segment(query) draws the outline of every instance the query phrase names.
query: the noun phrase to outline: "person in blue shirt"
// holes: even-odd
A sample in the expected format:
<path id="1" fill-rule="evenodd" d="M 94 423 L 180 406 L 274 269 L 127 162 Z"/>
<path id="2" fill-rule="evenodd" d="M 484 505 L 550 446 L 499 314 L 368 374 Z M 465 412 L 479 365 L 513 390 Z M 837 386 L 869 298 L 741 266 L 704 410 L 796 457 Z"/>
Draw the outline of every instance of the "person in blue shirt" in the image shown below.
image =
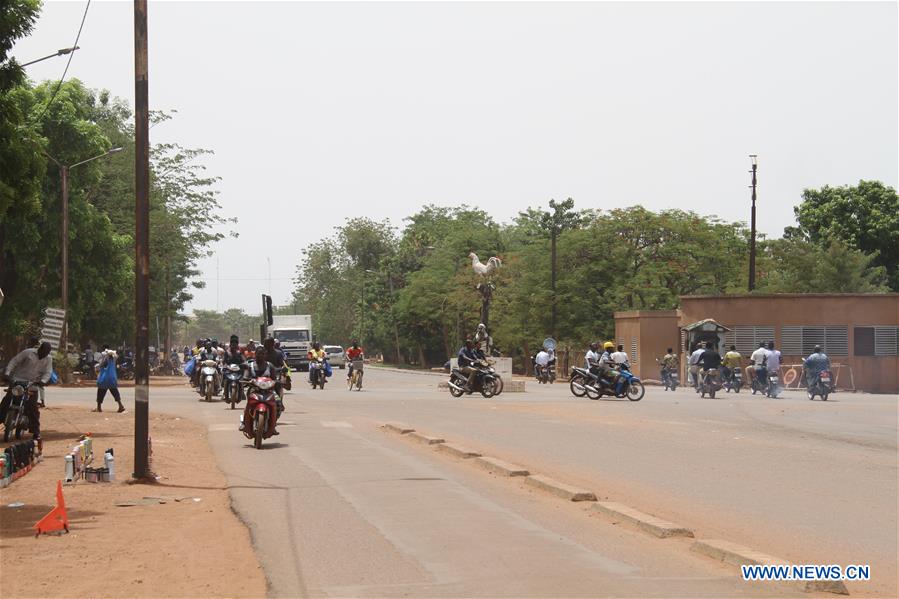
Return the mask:
<path id="1" fill-rule="evenodd" d="M 474 348 L 474 340 L 470 339 L 466 339 L 464 347 L 460 348 L 457 356 L 458 360 L 458 367 L 461 373 L 468 376 L 466 390 L 471 393 L 477 372 L 473 365 L 479 360 Z"/>
<path id="2" fill-rule="evenodd" d="M 806 372 L 806 377 L 807 389 L 816 383 L 822 372 L 831 368 L 831 363 L 829 357 L 822 351 L 820 346 L 816 345 L 812 354 L 805 359 L 804 364 Z"/>

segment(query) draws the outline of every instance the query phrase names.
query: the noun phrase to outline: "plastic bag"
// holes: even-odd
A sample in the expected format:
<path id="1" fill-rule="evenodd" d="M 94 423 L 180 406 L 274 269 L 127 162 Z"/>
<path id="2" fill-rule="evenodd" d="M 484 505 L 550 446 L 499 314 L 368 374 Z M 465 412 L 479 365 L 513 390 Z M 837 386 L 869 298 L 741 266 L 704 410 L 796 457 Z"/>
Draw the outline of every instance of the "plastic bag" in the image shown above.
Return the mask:
<path id="1" fill-rule="evenodd" d="M 331 377 L 333 372 L 330 364 L 327 360 L 325 361 L 324 362 L 324 369 L 326 377 Z"/>
<path id="2" fill-rule="evenodd" d="M 183 371 L 186 376 L 191 376 L 196 366 L 196 358 L 191 358 L 185 365 Z"/>
<path id="3" fill-rule="evenodd" d="M 58 383 L 59 382 L 59 378 L 57 372 L 54 370 L 52 370 L 51 373 L 48 383 L 49 384 L 53 385 Z"/>

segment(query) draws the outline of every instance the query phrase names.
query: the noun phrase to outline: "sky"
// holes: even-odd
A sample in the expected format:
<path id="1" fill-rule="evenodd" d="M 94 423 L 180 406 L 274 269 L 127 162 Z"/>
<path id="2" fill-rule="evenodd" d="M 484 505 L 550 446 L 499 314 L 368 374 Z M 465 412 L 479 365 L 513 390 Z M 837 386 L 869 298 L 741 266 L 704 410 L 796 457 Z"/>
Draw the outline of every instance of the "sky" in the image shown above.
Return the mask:
<path id="1" fill-rule="evenodd" d="M 176 118 L 151 129 L 151 143 L 174 142 L 215 151 L 203 164 L 217 177 L 223 215 L 237 217 L 238 239 L 223 239 L 199 265 L 206 288 L 195 292 L 189 308 L 260 310 L 260 294 L 270 290 L 276 304 L 288 304 L 301 252 L 352 217 L 388 218 L 396 227 L 425 204 L 478 206 L 505 223 L 525 208 L 572 196 L 578 208 L 611 208 L 640 204 L 652 210 L 679 208 L 746 223 L 750 210 L 750 154 L 758 154 L 758 228 L 775 238 L 791 223 L 803 189 L 878 179 L 896 188 L 899 175 L 899 15 L 896 2 L 804 2 L 393 3 L 219 2 L 149 2 L 149 89 L 151 109 L 178 110 Z M 133 3 L 93 1 L 68 76 L 133 102 Z M 72 45 L 86 2 L 46 2 L 33 34 L 16 45 L 11 53 L 22 63 Z M 60 78 L 66 61 L 59 57 L 26 68 L 33 81 Z"/>

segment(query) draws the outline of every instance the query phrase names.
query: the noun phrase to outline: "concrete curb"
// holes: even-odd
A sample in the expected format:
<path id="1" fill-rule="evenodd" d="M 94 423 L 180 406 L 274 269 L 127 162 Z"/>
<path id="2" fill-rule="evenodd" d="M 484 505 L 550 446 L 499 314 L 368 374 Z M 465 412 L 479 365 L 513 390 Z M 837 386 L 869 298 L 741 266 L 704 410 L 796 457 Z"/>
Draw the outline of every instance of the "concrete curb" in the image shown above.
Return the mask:
<path id="1" fill-rule="evenodd" d="M 594 505 L 593 510 L 616 519 L 623 520 L 650 534 L 660 538 L 665 538 L 677 536 L 694 537 L 693 531 L 687 528 L 639 511 L 622 504 L 613 502 L 602 502 Z"/>
<path id="2" fill-rule="evenodd" d="M 788 560 L 777 558 L 731 542 L 722 540 L 697 540 L 691 546 L 691 551 L 734 566 L 749 565 L 782 565 L 791 564 Z M 825 592 L 846 595 L 850 594 L 843 581 L 818 580 L 820 581 L 780 581 L 776 583 L 798 589 L 803 592 Z"/>
<path id="3" fill-rule="evenodd" d="M 445 443 L 445 439 L 437 437 L 433 437 L 425 435 L 421 433 L 412 431 L 404 435 L 408 438 L 416 441 L 423 444 L 430 445 L 442 444 Z"/>
<path id="4" fill-rule="evenodd" d="M 594 493 L 574 487 L 545 476 L 532 474 L 525 478 L 525 483 L 550 493 L 567 500 L 575 502 L 580 501 L 596 501 L 597 499 Z"/>
<path id="5" fill-rule="evenodd" d="M 442 443 L 437 446 L 438 451 L 445 452 L 460 458 L 466 459 L 479 457 L 483 456 L 480 452 L 450 443 Z"/>
<path id="6" fill-rule="evenodd" d="M 490 457 L 478 457 L 472 458 L 472 462 L 488 470 L 500 475 L 512 477 L 517 476 L 522 476 L 526 477 L 530 474 L 527 469 L 521 466 Z"/>
<path id="7" fill-rule="evenodd" d="M 415 431 L 415 429 L 401 423 L 391 422 L 382 425 L 382 428 L 401 434 L 406 434 L 411 433 Z"/>

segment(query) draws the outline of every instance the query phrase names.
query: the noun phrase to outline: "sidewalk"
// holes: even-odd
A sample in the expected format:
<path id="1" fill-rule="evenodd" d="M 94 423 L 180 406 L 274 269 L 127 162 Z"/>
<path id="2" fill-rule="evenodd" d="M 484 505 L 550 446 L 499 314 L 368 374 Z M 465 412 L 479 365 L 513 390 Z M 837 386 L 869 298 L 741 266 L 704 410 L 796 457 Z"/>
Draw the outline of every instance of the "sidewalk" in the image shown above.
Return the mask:
<path id="1" fill-rule="evenodd" d="M 231 510 L 228 490 L 207 442 L 205 428 L 189 420 L 155 414 L 149 423 L 153 444 L 152 470 L 161 477 L 158 484 L 128 484 L 133 465 L 133 412 L 116 414 L 109 399 L 110 413 L 94 414 L 86 407 L 52 406 L 42 410 L 44 461 L 7 488 L 0 489 L 0 553 L 4 554 L 0 574 L 0 597 L 263 597 L 266 592 L 265 579 L 252 548 L 249 532 Z M 116 461 L 116 481 L 112 483 L 81 482 L 63 488 L 71 533 L 35 538 L 31 526 L 54 506 L 56 483 L 64 477 L 64 458 L 80 434 L 92 432 L 95 466 L 103 466 L 103 450 L 113 447 Z M 164 500 L 119 508 L 116 504 L 153 496 Z M 23 507 L 7 507 L 16 502 L 24 503 Z"/>

